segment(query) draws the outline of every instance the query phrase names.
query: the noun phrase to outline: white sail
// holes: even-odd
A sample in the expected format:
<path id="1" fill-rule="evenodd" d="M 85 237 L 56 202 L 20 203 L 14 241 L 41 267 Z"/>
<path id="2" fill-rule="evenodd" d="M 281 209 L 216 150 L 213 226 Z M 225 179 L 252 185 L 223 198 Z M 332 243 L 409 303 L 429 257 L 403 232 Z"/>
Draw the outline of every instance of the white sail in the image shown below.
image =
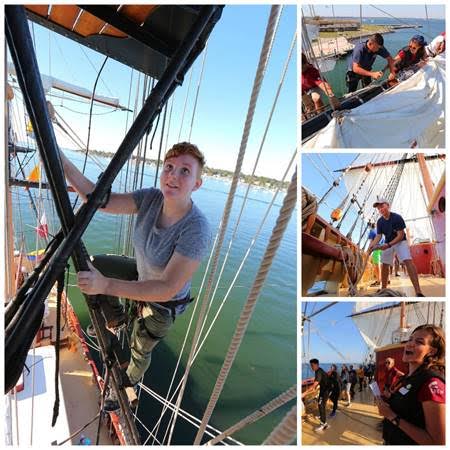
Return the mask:
<path id="1" fill-rule="evenodd" d="M 341 112 L 339 119 L 334 118 L 328 125 L 305 143 L 303 147 L 308 149 L 335 148 L 445 148 L 445 122 L 444 118 L 445 102 L 445 55 L 438 55 L 412 76 L 389 91 L 383 93 L 364 104 L 351 110 Z"/>
<path id="2" fill-rule="evenodd" d="M 336 64 L 337 60 L 334 58 L 319 58 L 317 61 L 321 72 L 324 73 L 328 72 L 333 70 Z"/>
<path id="3" fill-rule="evenodd" d="M 353 313 L 355 314 L 366 310 L 375 308 L 380 306 L 386 304 L 385 300 L 381 301 L 373 301 L 375 302 L 369 301 L 361 301 L 355 302 L 353 309 Z"/>
<path id="4" fill-rule="evenodd" d="M 304 24 L 306 25 L 307 33 L 309 37 L 310 41 L 312 41 L 319 38 L 319 27 L 318 25 L 310 24 Z"/>
<path id="5" fill-rule="evenodd" d="M 430 217 L 427 210 L 428 202 L 418 162 L 406 162 L 391 206 L 391 210 L 401 215 L 406 222 L 408 234 L 411 243 L 435 239 Z M 385 164 L 390 161 L 399 160 L 402 154 L 393 154 L 364 155 L 355 162 L 354 166 L 363 166 L 371 162 L 373 166 L 364 182 L 361 186 L 362 175 L 365 175 L 364 168 L 349 170 L 344 176 L 345 185 L 349 193 L 357 192 L 357 203 L 362 206 L 366 202 L 363 208 L 363 216 L 366 222 L 371 219 L 376 221 L 379 217 L 379 213 L 372 207 L 378 196 L 382 196 L 397 168 L 398 164 Z M 426 160 L 432 182 L 436 186 L 445 170 L 445 159 L 438 158 Z M 408 154 L 407 159 L 414 158 L 414 154 Z M 355 202 L 354 207 L 359 209 Z"/>
<path id="6" fill-rule="evenodd" d="M 371 312 L 365 312 L 352 317 L 364 340 L 371 351 L 379 347 L 391 344 L 394 333 L 399 329 L 400 323 L 400 302 L 397 306 L 381 309 Z M 406 324 L 410 334 L 417 326 L 429 323 L 441 326 L 445 329 L 445 302 L 418 302 L 406 304 Z"/>

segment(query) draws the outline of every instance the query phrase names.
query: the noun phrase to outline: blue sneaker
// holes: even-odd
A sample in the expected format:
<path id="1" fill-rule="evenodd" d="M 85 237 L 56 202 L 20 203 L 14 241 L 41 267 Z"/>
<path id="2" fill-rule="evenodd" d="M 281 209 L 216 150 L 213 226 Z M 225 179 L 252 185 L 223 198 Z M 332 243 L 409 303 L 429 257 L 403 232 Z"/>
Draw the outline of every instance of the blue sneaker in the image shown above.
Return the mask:
<path id="1" fill-rule="evenodd" d="M 335 417 L 336 415 L 336 411 L 332 411 L 334 412 L 331 412 L 329 417 Z"/>

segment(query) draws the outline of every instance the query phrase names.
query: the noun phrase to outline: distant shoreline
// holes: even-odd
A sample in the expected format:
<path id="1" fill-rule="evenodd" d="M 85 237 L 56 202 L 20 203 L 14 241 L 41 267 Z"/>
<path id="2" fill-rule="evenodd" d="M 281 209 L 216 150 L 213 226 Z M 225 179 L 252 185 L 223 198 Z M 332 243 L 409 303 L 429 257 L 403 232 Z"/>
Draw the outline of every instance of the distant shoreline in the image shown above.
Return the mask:
<path id="1" fill-rule="evenodd" d="M 360 30 L 356 31 L 336 31 L 320 32 L 319 35 L 320 38 L 329 38 L 344 37 L 349 40 L 351 40 L 366 37 L 376 33 L 385 34 L 393 33 L 397 28 L 393 26 L 388 25 L 384 25 L 372 24 L 374 25 L 367 24 L 363 24 Z M 412 25 L 411 28 L 415 28 Z"/>
<path id="2" fill-rule="evenodd" d="M 254 187 L 273 191 L 280 187 L 281 191 L 285 192 L 289 185 L 289 181 L 282 182 L 272 178 L 261 176 L 252 176 L 241 173 L 239 180 L 244 183 L 250 184 Z M 206 176 L 218 179 L 231 180 L 234 173 L 228 170 L 212 168 L 205 166 L 203 172 Z M 96 150 L 89 150 L 89 153 L 101 157 L 112 158 L 116 153 Z M 156 167 L 157 160 L 153 159 L 145 158 L 145 163 L 150 164 Z M 84 150 L 74 149 L 66 149 L 68 150 L 80 153 L 84 153 Z M 136 160 L 138 156 L 132 155 L 132 160 Z M 253 181 L 251 184 L 252 179 L 253 177 Z"/>

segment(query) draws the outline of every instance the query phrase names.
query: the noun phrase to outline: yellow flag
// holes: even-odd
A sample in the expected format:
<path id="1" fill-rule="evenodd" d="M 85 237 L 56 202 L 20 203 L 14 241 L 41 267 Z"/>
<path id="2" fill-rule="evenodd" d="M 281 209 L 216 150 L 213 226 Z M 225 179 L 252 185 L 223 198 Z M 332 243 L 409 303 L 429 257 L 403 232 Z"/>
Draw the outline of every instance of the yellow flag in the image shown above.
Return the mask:
<path id="1" fill-rule="evenodd" d="M 33 134 L 33 129 L 32 124 L 30 120 L 29 119 L 26 125 L 26 131 L 27 135 L 29 135 Z"/>
<path id="2" fill-rule="evenodd" d="M 39 182 L 40 178 L 40 170 L 39 165 L 40 164 L 36 165 L 30 174 L 28 175 L 27 180 L 30 181 L 35 182 Z"/>

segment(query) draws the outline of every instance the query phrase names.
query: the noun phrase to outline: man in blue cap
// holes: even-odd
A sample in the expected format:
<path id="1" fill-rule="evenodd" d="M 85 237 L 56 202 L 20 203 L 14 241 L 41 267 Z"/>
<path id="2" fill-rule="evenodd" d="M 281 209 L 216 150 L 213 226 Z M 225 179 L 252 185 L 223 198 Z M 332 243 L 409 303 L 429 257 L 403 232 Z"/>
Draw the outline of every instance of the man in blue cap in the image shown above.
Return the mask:
<path id="1" fill-rule="evenodd" d="M 365 87 L 374 79 L 375 80 L 380 79 L 383 75 L 383 71 L 372 71 L 372 67 L 375 61 L 377 54 L 387 60 L 391 74 L 395 73 L 394 61 L 387 49 L 384 46 L 384 40 L 381 34 L 377 33 L 369 37 L 369 38 L 366 42 L 357 44 L 354 48 L 351 59 L 349 60 L 348 71 L 346 75 L 346 81 L 348 92 L 353 92 L 357 90 L 359 81 L 361 80 L 362 86 Z"/>

